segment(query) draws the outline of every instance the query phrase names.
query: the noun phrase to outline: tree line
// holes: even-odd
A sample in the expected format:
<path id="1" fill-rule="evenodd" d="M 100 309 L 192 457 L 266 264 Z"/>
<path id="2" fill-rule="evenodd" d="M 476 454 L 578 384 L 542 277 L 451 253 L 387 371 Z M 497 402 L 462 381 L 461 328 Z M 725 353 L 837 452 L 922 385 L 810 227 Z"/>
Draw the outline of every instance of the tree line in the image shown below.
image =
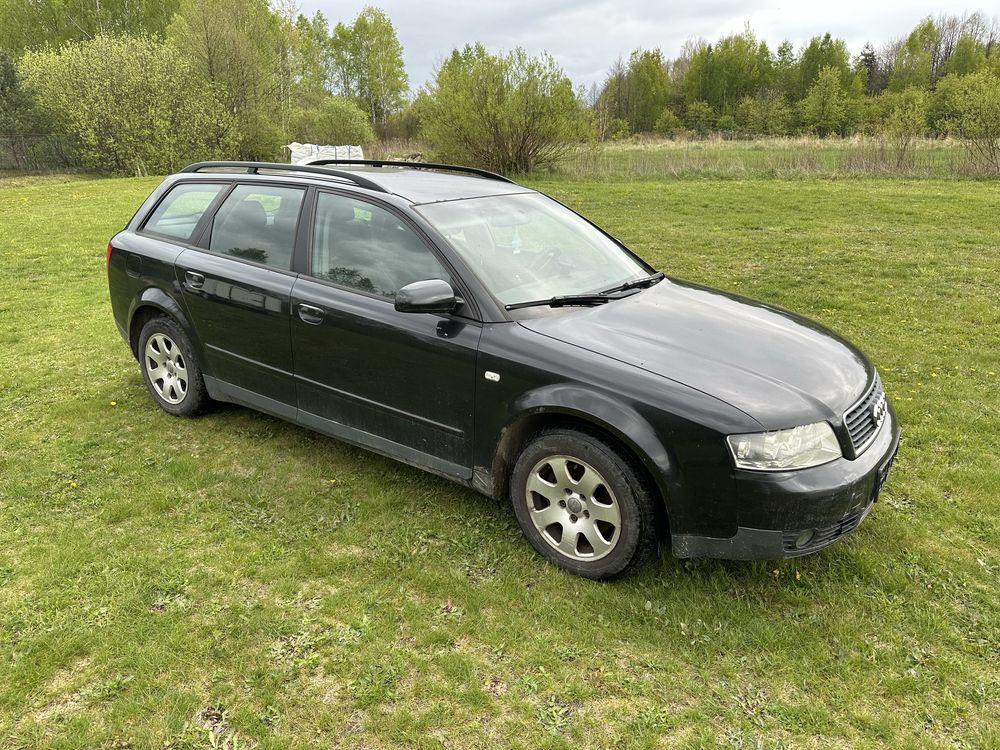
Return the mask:
<path id="1" fill-rule="evenodd" d="M 651 132 L 669 138 L 701 137 L 715 133 L 728 137 L 876 134 L 893 142 L 902 160 L 917 137 L 951 135 L 962 138 L 985 169 L 1000 173 L 1000 24 L 979 14 L 927 17 L 905 36 L 851 54 L 844 41 L 823 33 L 798 49 L 785 40 L 773 50 L 750 29 L 714 41 L 688 40 L 671 60 L 659 49 L 639 49 L 612 64 L 603 82 L 587 91 L 574 85 L 551 55 L 530 56 L 520 49 L 494 55 L 477 43 L 453 50 L 440 64 L 433 79 L 414 92 L 410 87 L 396 30 L 384 12 L 369 5 L 355 19 L 331 23 L 319 12 L 308 18 L 291 8 L 261 0 L 40 0 L 32 3 L 0 2 L 0 138 L 31 148 L 29 135 L 64 138 L 71 163 L 90 169 L 135 174 L 166 172 L 197 158 L 281 159 L 281 145 L 291 141 L 373 144 L 392 137 L 420 141 L 437 157 L 517 173 L 550 164 L 576 143 L 614 140 Z"/>
<path id="2" fill-rule="evenodd" d="M 633 51 L 628 60 L 615 61 L 602 85 L 592 87 L 587 96 L 600 138 L 613 139 L 636 133 L 677 134 L 686 131 L 700 136 L 712 131 L 741 135 L 787 135 L 801 133 L 848 135 L 860 132 L 879 132 L 903 108 L 922 121 L 916 129 L 933 134 L 947 133 L 954 116 L 950 106 L 956 79 L 969 75 L 1000 76 L 1000 24 L 975 13 L 967 16 L 943 15 L 922 20 L 907 36 L 876 46 L 870 43 L 852 57 L 845 42 L 828 34 L 814 37 L 798 51 L 786 40 L 773 51 L 747 27 L 743 33 L 724 37 L 711 44 L 703 40 L 688 40 L 675 59 L 667 59 L 659 49 Z M 942 83 L 945 96 L 934 99 Z"/>

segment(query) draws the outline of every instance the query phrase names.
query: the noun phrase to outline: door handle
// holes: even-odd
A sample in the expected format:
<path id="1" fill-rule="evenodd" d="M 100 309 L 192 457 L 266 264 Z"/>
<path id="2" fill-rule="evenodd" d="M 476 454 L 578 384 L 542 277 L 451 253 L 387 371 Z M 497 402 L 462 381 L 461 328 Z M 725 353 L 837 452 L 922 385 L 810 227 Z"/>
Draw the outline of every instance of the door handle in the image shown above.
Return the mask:
<path id="1" fill-rule="evenodd" d="M 205 279 L 203 274 L 192 271 L 185 271 L 185 282 L 190 288 L 199 289 L 203 287 Z"/>
<path id="2" fill-rule="evenodd" d="M 303 303 L 297 305 L 299 317 L 303 322 L 314 325 L 318 325 L 323 321 L 324 312 L 321 308 Z"/>

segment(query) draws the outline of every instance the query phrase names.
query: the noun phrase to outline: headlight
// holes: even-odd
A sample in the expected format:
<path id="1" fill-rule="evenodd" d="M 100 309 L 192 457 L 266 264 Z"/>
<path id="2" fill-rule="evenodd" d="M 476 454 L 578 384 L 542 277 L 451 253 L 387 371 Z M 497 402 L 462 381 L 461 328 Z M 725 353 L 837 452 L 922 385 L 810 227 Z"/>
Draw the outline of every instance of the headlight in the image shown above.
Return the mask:
<path id="1" fill-rule="evenodd" d="M 738 468 L 763 471 L 780 471 L 806 468 L 826 463 L 842 456 L 840 445 L 830 425 L 823 422 L 777 431 L 732 435 L 726 437 Z"/>

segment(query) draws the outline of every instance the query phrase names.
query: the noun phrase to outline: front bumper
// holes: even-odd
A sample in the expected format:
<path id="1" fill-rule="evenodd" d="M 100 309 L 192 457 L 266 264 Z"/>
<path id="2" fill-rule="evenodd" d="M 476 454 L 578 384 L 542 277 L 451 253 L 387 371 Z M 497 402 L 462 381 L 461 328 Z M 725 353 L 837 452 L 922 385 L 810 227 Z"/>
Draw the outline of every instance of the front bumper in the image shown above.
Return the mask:
<path id="1" fill-rule="evenodd" d="M 678 558 L 703 557 L 746 560 L 791 558 L 815 552 L 853 533 L 870 512 L 887 477 L 898 448 L 901 432 L 894 413 L 890 410 L 873 444 L 856 460 L 841 459 L 812 469 L 772 474 L 737 470 L 734 475 L 737 488 L 736 530 L 732 536 L 723 538 L 674 533 L 671 538 L 673 553 Z"/>

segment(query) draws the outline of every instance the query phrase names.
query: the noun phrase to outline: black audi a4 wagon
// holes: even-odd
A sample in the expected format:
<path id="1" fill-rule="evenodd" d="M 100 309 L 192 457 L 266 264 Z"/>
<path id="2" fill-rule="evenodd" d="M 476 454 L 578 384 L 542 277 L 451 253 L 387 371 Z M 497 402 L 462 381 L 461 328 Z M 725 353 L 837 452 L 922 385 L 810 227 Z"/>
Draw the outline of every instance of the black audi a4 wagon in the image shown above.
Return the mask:
<path id="1" fill-rule="evenodd" d="M 812 321 L 772 306 L 663 275 L 587 219 L 547 196 L 489 172 L 455 166 L 388 162 L 325 161 L 303 166 L 249 162 L 203 162 L 165 179 L 106 249 L 113 315 L 155 402 L 171 415 L 194 416 L 213 400 L 242 404 L 438 474 L 510 502 L 521 529 L 539 554 L 575 573 L 598 580 L 624 573 L 650 557 L 667 534 L 675 556 L 754 559 L 798 556 L 824 548 L 855 530 L 876 502 L 898 447 L 900 429 L 873 364 L 849 342 Z"/>

